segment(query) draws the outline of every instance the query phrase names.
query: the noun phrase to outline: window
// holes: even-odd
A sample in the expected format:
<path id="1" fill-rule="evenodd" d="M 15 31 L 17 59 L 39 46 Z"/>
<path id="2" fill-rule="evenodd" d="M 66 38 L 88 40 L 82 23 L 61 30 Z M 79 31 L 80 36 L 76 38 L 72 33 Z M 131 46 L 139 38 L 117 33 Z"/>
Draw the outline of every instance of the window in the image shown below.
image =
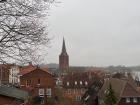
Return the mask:
<path id="1" fill-rule="evenodd" d="M 69 82 L 67 82 L 67 86 L 69 86 Z"/>
<path id="2" fill-rule="evenodd" d="M 81 96 L 76 96 L 76 101 L 80 101 L 81 100 Z"/>
<path id="3" fill-rule="evenodd" d="M 80 85 L 82 85 L 82 81 L 80 81 Z"/>
<path id="4" fill-rule="evenodd" d="M 40 79 L 38 79 L 38 84 L 40 84 Z"/>
<path id="5" fill-rule="evenodd" d="M 136 97 L 134 98 L 133 99 L 133 103 L 137 103 L 138 101 Z"/>
<path id="6" fill-rule="evenodd" d="M 26 86 L 29 86 L 30 84 L 30 80 L 26 80 Z M 14 81 L 15 80 L 12 80 L 12 84 Z"/>
<path id="7" fill-rule="evenodd" d="M 75 81 L 75 85 L 77 85 L 77 81 Z"/>
<path id="8" fill-rule="evenodd" d="M 85 85 L 88 85 L 88 83 L 89 82 L 85 81 Z"/>
<path id="9" fill-rule="evenodd" d="M 39 91 L 39 95 L 40 97 L 44 97 L 44 89 L 40 88 Z"/>
<path id="10" fill-rule="evenodd" d="M 126 98 L 126 103 L 130 103 L 130 98 Z"/>
<path id="11" fill-rule="evenodd" d="M 52 95 L 52 93 L 51 88 L 47 88 L 46 91 L 46 93 L 47 97 L 51 97 Z"/>

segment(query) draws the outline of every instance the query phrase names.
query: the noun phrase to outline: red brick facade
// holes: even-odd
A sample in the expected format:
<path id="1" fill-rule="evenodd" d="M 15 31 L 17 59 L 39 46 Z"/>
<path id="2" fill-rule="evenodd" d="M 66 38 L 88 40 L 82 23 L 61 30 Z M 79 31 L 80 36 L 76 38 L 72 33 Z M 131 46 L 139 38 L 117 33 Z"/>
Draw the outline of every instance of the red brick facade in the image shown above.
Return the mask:
<path id="1" fill-rule="evenodd" d="M 70 56 L 66 55 L 61 54 L 59 57 L 59 66 L 60 70 L 65 71 L 63 70 L 68 70 L 69 66 L 69 57 Z"/>
<path id="2" fill-rule="evenodd" d="M 42 96 L 44 96 L 48 95 L 48 96 L 49 97 L 54 97 L 54 95 L 55 81 L 53 75 L 49 73 L 48 72 L 38 68 L 36 68 L 36 69 L 28 73 L 23 75 L 23 76 L 20 77 L 21 82 L 20 86 L 21 84 L 22 89 L 27 89 L 25 90 L 31 91 L 29 92 L 33 95 L 31 96 L 38 96 L 42 94 Z M 48 94 L 47 91 L 48 93 L 48 89 L 51 95 L 49 95 Z"/>
<path id="3" fill-rule="evenodd" d="M 89 86 L 93 83 L 95 79 L 93 79 L 97 76 L 94 74 L 90 74 L 86 72 L 80 72 L 82 73 L 78 72 L 80 73 L 74 73 L 66 75 L 63 79 L 63 92 L 64 96 L 69 98 L 69 100 L 70 98 L 72 102 L 76 104 L 74 105 L 79 105 L 81 103 L 81 99 L 87 90 Z"/>

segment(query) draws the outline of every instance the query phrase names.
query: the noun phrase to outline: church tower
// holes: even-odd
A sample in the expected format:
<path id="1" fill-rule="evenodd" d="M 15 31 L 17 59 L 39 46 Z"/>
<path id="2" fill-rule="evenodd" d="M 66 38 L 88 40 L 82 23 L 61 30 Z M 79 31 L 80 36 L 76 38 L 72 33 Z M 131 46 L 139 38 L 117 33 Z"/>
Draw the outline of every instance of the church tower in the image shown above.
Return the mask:
<path id="1" fill-rule="evenodd" d="M 65 41 L 63 37 L 62 51 L 60 55 L 59 56 L 59 69 L 60 69 L 62 73 L 67 72 L 67 71 L 69 67 L 69 57 L 66 50 Z"/>

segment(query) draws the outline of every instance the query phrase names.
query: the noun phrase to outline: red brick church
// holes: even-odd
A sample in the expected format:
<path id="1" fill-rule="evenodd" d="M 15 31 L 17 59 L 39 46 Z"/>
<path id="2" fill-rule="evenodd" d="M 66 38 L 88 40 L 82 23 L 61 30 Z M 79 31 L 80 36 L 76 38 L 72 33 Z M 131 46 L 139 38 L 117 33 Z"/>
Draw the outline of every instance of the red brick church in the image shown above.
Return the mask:
<path id="1" fill-rule="evenodd" d="M 65 39 L 63 38 L 62 51 L 60 55 L 59 56 L 59 68 L 60 72 L 64 74 L 65 73 L 68 71 L 69 67 L 69 55 L 67 53 L 65 43 Z"/>

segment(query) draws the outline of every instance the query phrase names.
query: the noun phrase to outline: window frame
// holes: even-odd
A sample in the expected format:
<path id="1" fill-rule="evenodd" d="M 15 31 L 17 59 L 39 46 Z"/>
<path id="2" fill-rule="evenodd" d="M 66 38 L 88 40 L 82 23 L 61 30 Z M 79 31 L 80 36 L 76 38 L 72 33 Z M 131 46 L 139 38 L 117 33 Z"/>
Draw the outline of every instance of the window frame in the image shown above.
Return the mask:
<path id="1" fill-rule="evenodd" d="M 126 99 L 126 103 L 130 103 L 131 101 L 130 102 L 130 97 L 127 97 Z"/>
<path id="2" fill-rule="evenodd" d="M 136 97 L 133 98 L 133 103 L 138 103 L 138 98 Z"/>

